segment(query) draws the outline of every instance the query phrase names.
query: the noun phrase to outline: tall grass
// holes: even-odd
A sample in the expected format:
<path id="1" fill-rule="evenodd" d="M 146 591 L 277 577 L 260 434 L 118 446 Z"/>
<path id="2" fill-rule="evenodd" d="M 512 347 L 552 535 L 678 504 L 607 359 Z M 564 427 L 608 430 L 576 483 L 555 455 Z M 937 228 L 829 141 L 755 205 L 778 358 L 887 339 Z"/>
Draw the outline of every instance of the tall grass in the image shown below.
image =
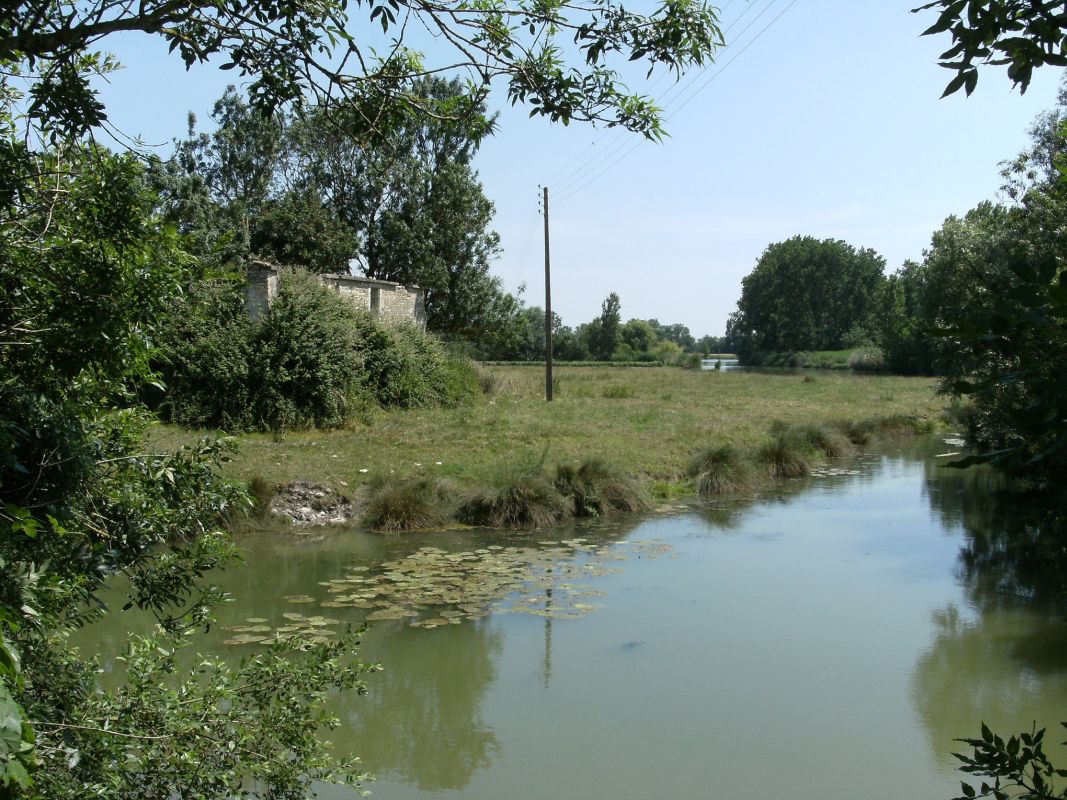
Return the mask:
<path id="1" fill-rule="evenodd" d="M 737 448 L 730 444 L 707 446 L 693 457 L 688 470 L 689 476 L 694 478 L 698 492 L 705 496 L 744 490 L 753 484 L 752 468 L 745 456 Z"/>
<path id="2" fill-rule="evenodd" d="M 494 485 L 470 493 L 460 505 L 456 513 L 457 519 L 468 524 L 499 528 L 540 528 L 556 524 L 567 516 L 567 502 L 541 469 L 515 469 L 505 471 L 496 481 Z"/>
<path id="3" fill-rule="evenodd" d="M 756 452 L 756 458 L 764 466 L 771 477 L 778 478 L 798 478 L 807 475 L 811 467 L 811 459 L 805 451 L 808 447 L 802 438 L 789 430 L 772 434 L 772 438 L 761 445 Z"/>
<path id="4" fill-rule="evenodd" d="M 614 514 L 633 514 L 650 508 L 650 501 L 636 480 L 623 474 L 618 468 L 609 465 L 598 459 L 588 459 L 576 467 L 564 464 L 557 467 L 554 484 L 559 493 L 570 500 L 572 513 L 577 517 L 606 516 Z"/>
<path id="5" fill-rule="evenodd" d="M 368 484 L 359 504 L 359 515 L 363 524 L 375 530 L 394 532 L 429 529 L 445 527 L 449 523 L 454 505 L 455 489 L 442 481 L 431 477 L 418 477 L 401 479 L 379 478 Z"/>
<path id="6" fill-rule="evenodd" d="M 840 430 L 826 425 L 809 424 L 800 430 L 799 435 L 803 441 L 811 448 L 829 458 L 845 457 L 853 452 L 852 444 L 847 435 Z"/>

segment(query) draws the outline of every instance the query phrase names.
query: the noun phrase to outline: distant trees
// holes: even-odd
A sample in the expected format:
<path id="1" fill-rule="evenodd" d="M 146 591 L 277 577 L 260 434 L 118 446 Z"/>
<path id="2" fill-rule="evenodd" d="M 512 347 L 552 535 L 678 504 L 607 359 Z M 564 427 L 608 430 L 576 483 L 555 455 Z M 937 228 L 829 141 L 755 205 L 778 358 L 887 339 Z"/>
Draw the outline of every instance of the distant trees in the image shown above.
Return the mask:
<path id="1" fill-rule="evenodd" d="M 459 82 L 428 76 L 412 84 L 413 95 L 454 111 L 455 116 L 427 116 L 395 124 L 387 136 L 359 137 L 362 109 L 346 105 L 310 108 L 302 116 L 277 114 L 266 118 L 231 86 L 215 104 L 211 119 L 219 126 L 212 134 L 197 134 L 191 117 L 188 138 L 177 142 L 175 158 L 154 168 L 162 212 L 187 235 L 191 249 L 206 262 L 219 265 L 254 257 L 322 272 L 347 272 L 353 262 L 368 276 L 423 287 L 429 329 L 450 338 L 469 339 L 491 335 L 508 306 L 499 280 L 489 270 L 499 250 L 499 237 L 490 227 L 495 207 L 486 197 L 470 162 L 495 123 L 481 102 L 470 102 Z"/>
<path id="2" fill-rule="evenodd" d="M 872 329 L 871 314 L 874 300 L 884 279 L 885 260 L 873 250 L 855 248 L 840 240 L 819 240 L 805 236 L 796 236 L 786 241 L 772 244 L 764 251 L 755 268 L 742 282 L 742 293 L 736 314 L 729 320 L 727 333 L 740 341 L 742 352 L 841 349 L 847 341 Z"/>
<path id="3" fill-rule="evenodd" d="M 699 349 L 701 343 L 720 343 L 718 337 L 703 337 L 698 344 L 684 324 L 661 325 L 656 319 L 631 319 L 623 324 L 620 298 L 612 291 L 603 302 L 599 316 L 574 328 L 564 325 L 558 315 L 553 314 L 553 352 L 556 359 L 562 361 L 643 361 L 675 364 L 687 353 L 713 352 Z M 545 355 L 544 310 L 538 306 L 526 307 L 520 305 L 512 310 L 506 324 L 500 327 L 493 339 L 483 339 L 474 354 L 490 360 L 530 361 L 543 359 Z M 689 343 L 686 347 L 676 343 L 675 339 Z"/>

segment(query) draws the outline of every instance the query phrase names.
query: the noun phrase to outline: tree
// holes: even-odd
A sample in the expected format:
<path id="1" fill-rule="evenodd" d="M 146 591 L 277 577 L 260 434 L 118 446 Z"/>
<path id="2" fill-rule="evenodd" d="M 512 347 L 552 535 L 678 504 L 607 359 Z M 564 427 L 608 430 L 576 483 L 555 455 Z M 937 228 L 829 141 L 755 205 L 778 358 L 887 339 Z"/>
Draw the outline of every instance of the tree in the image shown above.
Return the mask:
<path id="1" fill-rule="evenodd" d="M 789 240 L 768 246 L 752 272 L 742 281 L 742 295 L 738 302 L 738 317 L 729 321 L 728 334 L 745 336 L 744 352 L 840 349 L 844 345 L 844 338 L 857 324 L 866 325 L 873 309 L 874 297 L 883 280 L 884 259 L 871 249 L 857 250 L 843 241 L 797 236 Z"/>
<path id="2" fill-rule="evenodd" d="M 692 351 L 696 345 L 696 341 L 687 326 L 678 323 L 665 325 L 661 325 L 655 318 L 649 321 L 655 331 L 657 337 L 673 342 L 686 351 Z"/>
<path id="3" fill-rule="evenodd" d="M 621 327 L 620 302 L 618 295 L 613 292 L 602 302 L 602 315 L 591 323 L 586 333 L 588 341 L 588 349 L 596 360 L 610 360 L 617 346 L 620 342 Z"/>
<path id="4" fill-rule="evenodd" d="M 632 319 L 623 325 L 620 331 L 620 339 L 635 353 L 643 353 L 651 351 L 659 338 L 655 329 L 650 321 Z"/>
<path id="5" fill-rule="evenodd" d="M 888 368 L 894 373 L 907 374 L 933 374 L 935 370 L 935 341 L 930 322 L 924 314 L 927 308 L 924 304 L 927 272 L 927 265 L 908 260 L 896 273 L 889 276 L 881 288 L 877 303 L 877 341 L 884 354 Z"/>
<path id="6" fill-rule="evenodd" d="M 942 96 L 951 95 L 963 87 L 969 96 L 977 85 L 979 64 L 1007 65 L 1008 77 L 1025 93 L 1034 69 L 1046 65 L 1067 67 L 1067 13 L 1060 2 L 1021 0 L 999 0 L 995 2 L 982 2 L 978 0 L 936 0 L 914 9 L 913 13 L 940 8 L 939 19 L 925 31 L 923 35 L 934 35 L 948 31 L 952 35 L 953 46 L 940 55 L 941 66 L 956 71 L 956 75 L 948 84 Z"/>
<path id="7" fill-rule="evenodd" d="M 724 345 L 724 337 L 718 337 L 710 335 L 706 335 L 701 337 L 696 343 L 696 348 L 699 353 L 704 354 L 714 354 L 726 352 Z"/>
<path id="8" fill-rule="evenodd" d="M 505 83 L 510 102 L 530 105 L 531 112 L 565 123 L 584 120 L 625 127 L 656 139 L 661 133 L 659 114 L 650 99 L 628 93 L 612 64 L 635 60 L 674 72 L 705 63 L 722 41 L 713 9 L 698 0 L 674 0 L 647 15 L 631 12 L 613 0 L 595 0 L 586 4 L 521 0 L 489 8 L 448 2 L 372 1 L 355 7 L 367 16 L 350 18 L 348 4 L 339 0 L 279 5 L 266 0 L 206 2 L 191 0 L 149 0 L 136 4 L 102 0 L 21 0 L 0 10 L 0 55 L 9 77 L 15 72 L 31 82 L 31 116 L 51 118 L 59 135 L 79 136 L 104 123 L 107 114 L 90 83 L 93 74 L 114 69 L 115 63 L 91 48 L 114 33 L 140 32 L 161 38 L 188 66 L 217 59 L 248 81 L 252 105 L 267 112 L 309 98 L 330 103 L 346 96 L 360 112 L 365 130 L 387 130 L 399 115 L 410 113 L 445 115 L 455 109 L 409 92 L 410 79 L 440 71 L 404 42 L 410 28 L 432 31 L 449 51 L 441 62 L 470 80 L 472 95 L 483 98 L 492 82 Z M 573 40 L 579 63 L 569 61 L 565 40 Z"/>
<path id="9" fill-rule="evenodd" d="M 501 324 L 500 309 L 507 305 L 501 283 L 489 270 L 499 250 L 499 236 L 489 228 L 494 209 L 469 163 L 494 123 L 481 104 L 469 107 L 462 117 L 414 119 L 368 142 L 359 137 L 359 117 L 351 106 L 317 107 L 298 116 L 259 117 L 231 87 L 217 104 L 213 117 L 220 126 L 211 136 L 191 134 L 179 144 L 173 161 L 158 170 L 166 214 L 186 231 L 199 255 L 216 263 L 241 262 L 252 256 L 321 272 L 348 272 L 353 260 L 367 276 L 423 288 L 429 329 L 450 338 L 471 340 L 486 337 Z M 440 101 L 465 102 L 459 82 L 427 77 L 417 82 L 416 93 Z"/>
<path id="10" fill-rule="evenodd" d="M 251 254 L 284 266 L 301 266 L 313 271 L 332 273 L 348 273 L 352 259 L 358 248 L 358 240 L 354 232 L 340 220 L 333 210 L 325 206 L 317 195 L 294 190 L 265 202 L 251 224 L 249 248 Z"/>

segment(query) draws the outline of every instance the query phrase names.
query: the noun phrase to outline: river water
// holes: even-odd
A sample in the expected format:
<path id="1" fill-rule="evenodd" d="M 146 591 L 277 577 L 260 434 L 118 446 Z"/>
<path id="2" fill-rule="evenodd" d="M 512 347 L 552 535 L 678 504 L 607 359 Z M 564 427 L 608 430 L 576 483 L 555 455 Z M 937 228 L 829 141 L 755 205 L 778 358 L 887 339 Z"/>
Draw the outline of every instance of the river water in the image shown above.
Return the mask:
<path id="1" fill-rule="evenodd" d="M 302 535 L 266 532 L 245 538 L 246 564 L 227 573 L 223 582 L 238 600 L 224 607 L 218 628 L 202 647 L 245 655 L 261 644 L 223 644 L 225 638 L 260 638 L 248 617 L 273 629 L 302 615 L 334 629 L 374 612 L 419 614 L 373 622 L 360 655 L 383 663 L 385 671 L 368 676 L 369 696 L 338 697 L 335 710 L 344 725 L 331 735 L 341 750 L 357 753 L 377 780 L 368 787 L 381 800 L 437 799 L 652 798 L 949 798 L 959 794 L 952 739 L 976 734 L 982 721 L 1005 733 L 1067 720 L 1067 633 L 1059 591 L 1034 555 L 1042 536 L 994 503 L 987 472 L 945 470 L 938 455 L 955 448 L 938 438 L 905 443 L 832 464 L 815 475 L 754 496 L 692 505 L 625 522 L 591 524 L 525 534 L 481 530 L 398 536 L 339 530 Z M 427 575 L 442 575 L 445 583 L 474 597 L 410 611 Z M 389 602 L 364 610 L 348 603 L 374 575 L 390 582 Z M 119 647 L 127 629 L 117 617 L 92 631 L 103 653 Z M 327 787 L 322 797 L 349 797 L 349 793 Z M 355 603 L 380 601 L 373 590 Z"/>

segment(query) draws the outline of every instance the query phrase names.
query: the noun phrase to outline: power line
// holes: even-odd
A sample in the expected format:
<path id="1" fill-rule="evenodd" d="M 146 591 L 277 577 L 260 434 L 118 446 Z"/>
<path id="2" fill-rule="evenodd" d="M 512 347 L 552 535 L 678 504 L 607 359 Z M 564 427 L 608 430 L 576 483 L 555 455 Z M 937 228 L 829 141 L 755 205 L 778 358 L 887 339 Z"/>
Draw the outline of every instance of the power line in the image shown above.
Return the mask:
<path id="1" fill-rule="evenodd" d="M 678 113 L 705 89 L 750 47 L 764 35 L 784 14 L 790 10 L 797 0 L 792 1 L 748 42 L 714 73 L 674 111 L 674 115 Z M 617 157 L 596 170 L 595 174 L 585 176 L 586 179 L 576 184 L 572 181 L 569 187 L 556 198 L 557 203 L 570 199 L 586 188 L 627 157 L 638 147 L 642 144 L 643 140 L 637 139 L 624 151 Z M 767 6 L 764 11 L 771 7 Z"/>
<path id="2" fill-rule="evenodd" d="M 615 129 L 603 133 L 598 140 L 591 143 L 584 150 L 553 174 L 548 181 L 555 191 L 566 189 L 567 185 L 582 179 L 591 169 L 595 169 L 598 161 L 603 161 L 608 159 L 628 143 L 632 141 L 630 132 L 622 129 Z M 654 101 L 661 106 L 670 95 L 684 86 L 690 85 L 711 66 L 706 65 L 699 69 L 688 73 L 674 82 Z M 760 0 L 751 3 L 723 28 L 724 37 L 732 29 L 751 11 L 759 5 Z M 665 79 L 669 73 L 662 73 L 649 88 L 653 88 Z M 723 13 L 732 4 L 733 0 L 729 0 L 719 12 Z M 752 23 L 738 35 L 743 36 Z M 728 50 L 731 45 L 726 44 L 722 51 Z M 595 150 L 599 150 L 594 155 L 586 156 Z M 603 147 L 597 147 L 604 142 L 608 143 Z"/>

